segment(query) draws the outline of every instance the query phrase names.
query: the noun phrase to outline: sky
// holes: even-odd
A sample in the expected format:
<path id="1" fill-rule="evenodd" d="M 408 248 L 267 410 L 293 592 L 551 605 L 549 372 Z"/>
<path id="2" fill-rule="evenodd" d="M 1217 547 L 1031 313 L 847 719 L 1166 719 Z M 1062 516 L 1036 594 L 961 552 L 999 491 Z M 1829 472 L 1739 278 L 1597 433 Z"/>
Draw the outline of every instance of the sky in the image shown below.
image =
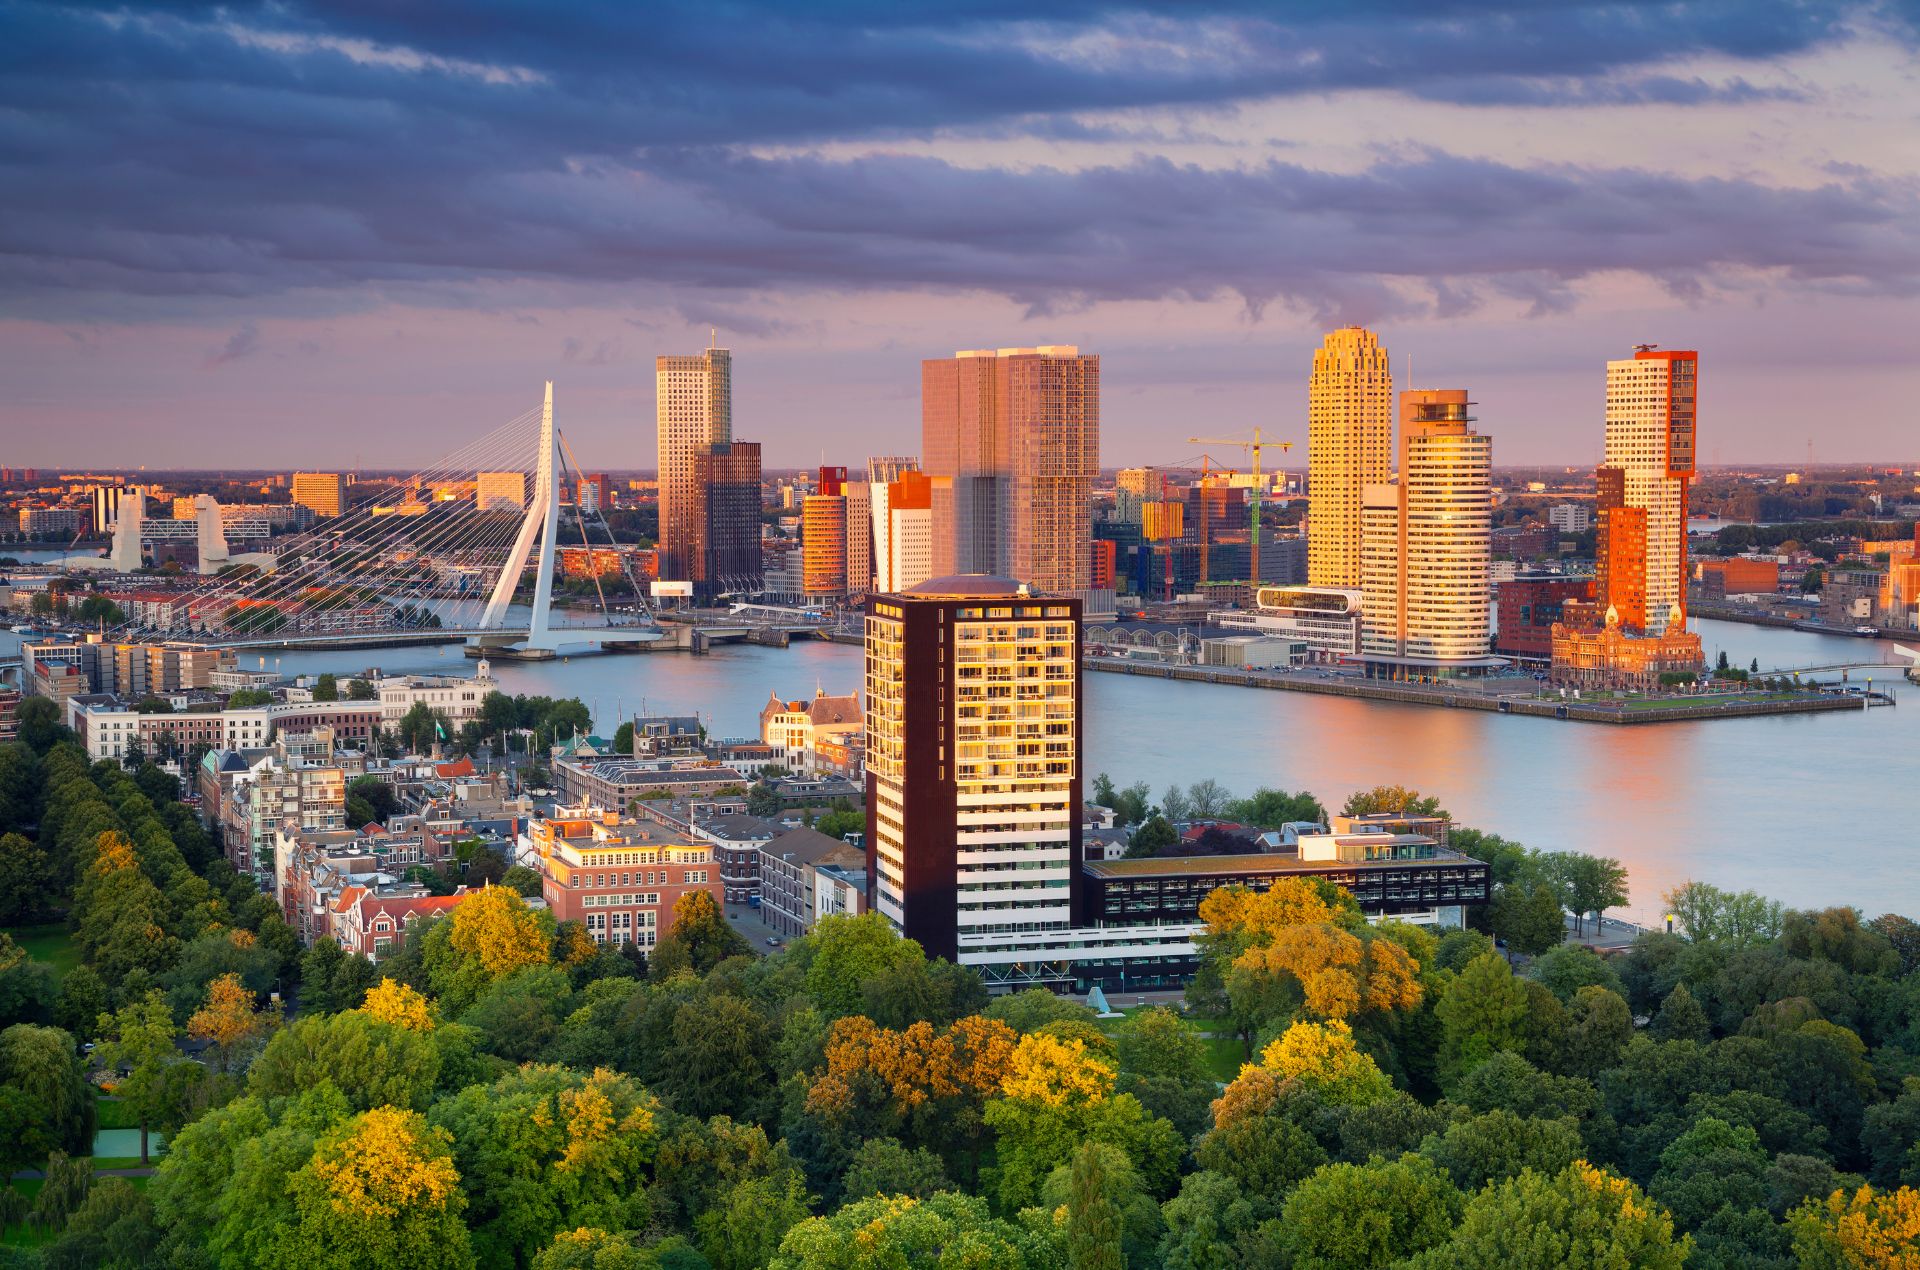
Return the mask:
<path id="1" fill-rule="evenodd" d="M 1390 348 L 1398 386 L 1469 387 L 1499 463 L 1590 465 L 1600 456 L 1604 362 L 1643 342 L 1701 351 L 1701 457 L 1708 463 L 1920 460 L 1920 0 L 1721 0 L 1660 5 L 1536 0 L 1321 0 L 1161 3 L 829 0 L 522 0 L 56 4 L 0 0 L 0 463 L 49 467 L 424 467 L 529 409 L 552 378 L 559 424 L 586 469 L 654 465 L 653 357 L 720 344 L 734 350 L 735 437 L 763 441 L 768 467 L 850 462 L 919 448 L 918 361 L 964 348 L 1072 343 L 1103 356 L 1103 464 L 1187 462 L 1193 434 L 1304 439 L 1310 353 L 1327 328 L 1363 322 Z"/>

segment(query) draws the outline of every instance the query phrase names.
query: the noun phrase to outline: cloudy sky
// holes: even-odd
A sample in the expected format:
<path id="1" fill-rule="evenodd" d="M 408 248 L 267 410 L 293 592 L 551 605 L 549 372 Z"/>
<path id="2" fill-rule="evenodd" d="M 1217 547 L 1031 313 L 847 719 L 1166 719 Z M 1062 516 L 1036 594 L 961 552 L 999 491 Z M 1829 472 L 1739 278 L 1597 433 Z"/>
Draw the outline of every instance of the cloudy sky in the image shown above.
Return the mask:
<path id="1" fill-rule="evenodd" d="M 1105 462 L 1175 462 L 1196 452 L 1183 438 L 1252 428 L 1304 439 L 1307 364 L 1322 330 L 1353 321 L 1376 327 L 1402 384 L 1470 387 L 1500 462 L 1590 464 L 1598 456 L 1604 361 L 1643 341 L 1702 350 L 1702 457 L 1709 462 L 1780 461 L 1920 458 L 1920 0 L 1612 4 L 1562 0 L 1314 0 L 1161 4 L 745 0 L 636 4 L 632 0 L 66 5 L 0 0 L 0 462 L 49 466 L 422 466 L 536 403 L 541 378 L 555 378 L 560 422 L 586 467 L 652 466 L 653 356 L 704 347 L 712 327 L 735 353 L 736 436 L 764 440 L 770 465 L 845 462 L 918 448 L 918 359 L 969 347 L 1070 342 L 1103 354 Z"/>

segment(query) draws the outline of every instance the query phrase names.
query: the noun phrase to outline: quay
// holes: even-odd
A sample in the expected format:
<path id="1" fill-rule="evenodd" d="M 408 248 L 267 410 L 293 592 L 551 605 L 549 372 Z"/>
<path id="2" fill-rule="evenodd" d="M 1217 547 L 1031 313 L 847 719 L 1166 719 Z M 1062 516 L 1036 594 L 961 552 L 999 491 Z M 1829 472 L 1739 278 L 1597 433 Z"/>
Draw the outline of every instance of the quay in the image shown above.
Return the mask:
<path id="1" fill-rule="evenodd" d="M 1627 701 L 1553 700 L 1529 696 L 1491 695 L 1459 687 L 1327 678 L 1226 667 L 1186 666 L 1103 657 L 1085 658 L 1085 668 L 1111 673 L 1373 700 L 1605 724 L 1636 724 L 1859 710 L 1893 703 L 1892 693 L 1803 693 L 1721 701 L 1690 698 L 1666 703 L 1654 697 Z"/>

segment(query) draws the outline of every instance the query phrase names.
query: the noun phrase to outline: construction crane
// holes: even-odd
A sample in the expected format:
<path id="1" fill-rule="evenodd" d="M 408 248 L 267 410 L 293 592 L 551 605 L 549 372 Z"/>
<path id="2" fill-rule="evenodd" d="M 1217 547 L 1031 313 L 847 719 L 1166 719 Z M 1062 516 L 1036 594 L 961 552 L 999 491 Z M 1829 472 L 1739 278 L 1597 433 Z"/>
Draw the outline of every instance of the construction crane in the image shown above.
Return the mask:
<path id="1" fill-rule="evenodd" d="M 1260 562 L 1260 514 L 1262 505 L 1263 485 L 1262 450 L 1277 444 L 1287 454 L 1295 444 L 1290 441 L 1267 442 L 1263 440 L 1261 429 L 1255 426 L 1251 442 L 1245 439 L 1190 437 L 1187 441 L 1192 444 L 1234 446 L 1249 451 L 1251 456 L 1253 482 L 1251 509 L 1249 577 L 1250 589 L 1257 589 L 1259 584 Z M 1202 534 L 1204 558 L 1206 531 L 1203 500 L 1202 509 Z M 1204 562 L 1202 582 L 1206 581 Z"/>

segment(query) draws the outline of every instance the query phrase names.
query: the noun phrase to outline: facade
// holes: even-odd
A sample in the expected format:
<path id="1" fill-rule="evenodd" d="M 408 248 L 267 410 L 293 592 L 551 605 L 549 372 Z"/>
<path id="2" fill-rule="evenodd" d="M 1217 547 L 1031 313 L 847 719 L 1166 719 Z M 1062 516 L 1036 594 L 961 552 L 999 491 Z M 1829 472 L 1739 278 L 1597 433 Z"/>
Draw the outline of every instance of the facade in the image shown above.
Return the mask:
<path id="1" fill-rule="evenodd" d="M 294 504 L 308 508 L 316 518 L 340 516 L 347 507 L 346 478 L 338 473 L 322 473 L 304 472 L 293 474 L 291 482 L 291 500 Z"/>
<path id="2" fill-rule="evenodd" d="M 0 684 L 0 745 L 17 739 L 18 733 L 17 711 L 22 695 L 20 690 Z"/>
<path id="3" fill-rule="evenodd" d="M 1552 630 L 1550 682 L 1558 686 L 1586 689 L 1647 691 L 1659 688 L 1662 674 L 1696 674 L 1705 666 L 1701 636 L 1685 629 L 1682 621 L 1671 621 L 1660 635 L 1638 635 L 1623 628 L 1616 614 L 1610 611 L 1605 625 L 1597 630 L 1558 624 Z"/>
<path id="4" fill-rule="evenodd" d="M 1780 579 L 1780 565 L 1775 559 L 1762 560 L 1736 557 L 1727 559 L 1701 561 L 1696 569 L 1703 594 L 1713 598 L 1737 594 L 1772 594 L 1777 591 Z"/>
<path id="5" fill-rule="evenodd" d="M 1583 533 L 1593 527 L 1593 509 L 1585 504 L 1575 503 L 1554 505 L 1548 512 L 1548 525 L 1562 533 L 1575 534 Z"/>
<path id="6" fill-rule="evenodd" d="M 821 466 L 814 492 L 806 497 L 802 511 L 802 546 L 803 590 L 807 596 L 828 599 L 844 599 L 853 588 L 852 567 L 852 537 L 867 532 L 865 524 L 853 524 L 847 489 L 847 469 L 843 466 Z"/>
<path id="7" fill-rule="evenodd" d="M 1099 462 L 1099 357 L 1068 345 L 964 351 L 922 363 L 923 469 L 931 476 L 952 478 L 954 573 L 1013 576 L 1038 590 L 1065 593 L 1085 591 L 1090 584 L 1091 499 Z M 935 560 L 934 576 L 944 576 L 945 560 Z"/>
<path id="8" fill-rule="evenodd" d="M 476 474 L 475 503 L 479 511 L 523 511 L 526 505 L 527 474 L 519 471 L 483 471 Z"/>
<path id="9" fill-rule="evenodd" d="M 329 917 L 329 933 L 344 951 L 361 955 L 376 963 L 397 951 L 404 942 L 409 927 L 416 922 L 428 922 L 450 914 L 468 894 L 465 886 L 446 896 L 432 896 L 421 888 L 404 886 L 372 887 L 346 886 L 334 901 Z"/>
<path id="10" fill-rule="evenodd" d="M 778 761 L 791 772 L 803 775 L 821 775 L 818 750 L 825 741 L 858 738 L 863 732 L 864 722 L 858 693 L 832 697 L 818 689 L 815 698 L 787 700 L 771 695 L 760 716 L 761 740 L 773 749 Z"/>
<path id="11" fill-rule="evenodd" d="M 964 575 L 930 580 L 907 592 L 873 598 L 867 617 L 867 866 L 875 908 L 906 937 L 919 940 L 928 953 L 979 967 L 990 979 L 1035 958 L 1019 946 L 1022 937 L 1068 930 L 1074 922 L 1080 860 L 1079 601 L 1038 595 L 1012 579 Z"/>
<path id="12" fill-rule="evenodd" d="M 1389 356 L 1372 332 L 1360 327 L 1347 327 L 1327 334 L 1315 353 L 1309 391 L 1308 497 L 1308 581 L 1311 586 L 1352 589 L 1361 587 L 1362 499 L 1366 486 L 1385 484 L 1390 477 L 1393 399 Z"/>
<path id="13" fill-rule="evenodd" d="M 70 539 L 79 536 L 88 526 L 89 514 L 79 509 L 64 507 L 36 507 L 21 508 L 18 513 L 19 530 L 24 538 L 46 540 Z"/>
<path id="14" fill-rule="evenodd" d="M 918 458 L 908 457 L 870 457 L 867 467 L 872 557 L 873 590 L 882 592 L 899 590 L 925 580 L 931 575 L 932 525 L 930 480 L 920 469 Z"/>
<path id="15" fill-rule="evenodd" d="M 1308 646 L 1313 660 L 1324 662 L 1345 660 L 1360 654 L 1363 616 L 1363 593 L 1357 588 L 1328 588 L 1305 586 L 1264 586 L 1257 589 L 1251 610 L 1210 613 L 1211 621 L 1236 631 L 1304 641 Z"/>
<path id="16" fill-rule="evenodd" d="M 1487 655 L 1491 613 L 1492 439 L 1473 430 L 1467 390 L 1410 390 L 1400 395 L 1399 484 L 1367 486 L 1363 492 L 1361 565 L 1363 600 L 1362 655 L 1371 676 L 1444 676 L 1483 671 L 1497 661 Z"/>
<path id="17" fill-rule="evenodd" d="M 693 356 L 663 356 L 656 359 L 658 471 L 659 475 L 659 577 L 676 581 L 692 579 L 698 503 L 695 492 L 695 456 L 732 443 L 731 388 L 731 351 L 712 347 Z"/>
<path id="18" fill-rule="evenodd" d="M 760 917 L 784 938 L 796 938 L 807 933 L 818 918 L 823 888 L 833 894 L 838 888 L 832 883 L 822 887 L 822 870 L 861 870 L 866 860 L 863 850 L 810 828 L 799 828 L 782 833 L 761 848 L 760 873 Z M 851 911 L 865 911 L 857 905 Z"/>
<path id="19" fill-rule="evenodd" d="M 1598 504 L 1607 536 L 1605 600 L 1620 609 L 1622 625 L 1658 635 L 1666 629 L 1670 613 L 1677 609 L 1684 623 L 1687 578 L 1686 537 L 1689 489 L 1696 470 L 1698 354 L 1692 351 L 1664 351 L 1642 345 L 1632 358 L 1607 363 L 1605 465 L 1620 475 L 1606 478 Z M 1615 599 L 1612 573 L 1644 575 L 1644 604 L 1623 606 Z M 1630 523 L 1616 536 L 1611 526 L 1623 509 Z M 1617 503 L 1609 507 L 1608 492 Z"/>
<path id="20" fill-rule="evenodd" d="M 491 675 L 489 661 L 480 658 L 473 677 L 445 676 L 399 676 L 382 678 L 377 683 L 380 718 L 385 726 L 395 726 L 417 704 L 424 704 L 455 725 L 480 718 L 482 702 L 489 693 L 498 690 L 499 684 Z"/>
<path id="21" fill-rule="evenodd" d="M 632 943 L 646 950 L 671 931 L 674 905 L 689 892 L 705 892 L 719 905 L 725 901 L 712 843 L 684 841 L 657 826 L 647 825 L 590 807 L 558 808 L 552 817 L 533 820 L 528 833 L 540 863 L 543 896 L 556 921 L 579 921 L 598 943 Z"/>
<path id="22" fill-rule="evenodd" d="M 1555 574 L 1521 574 L 1500 583 L 1497 588 L 1497 618 L 1495 651 L 1501 655 L 1545 661 L 1551 656 L 1553 627 L 1566 620 L 1565 606 L 1568 601 L 1586 601 L 1591 597 L 1592 579 Z"/>
<path id="23" fill-rule="evenodd" d="M 731 906 L 757 903 L 761 893 L 760 865 L 764 847 L 783 832 L 780 827 L 762 819 L 741 813 L 723 813 L 696 817 L 690 827 L 693 838 L 713 843 L 725 902 Z"/>
<path id="24" fill-rule="evenodd" d="M 735 441 L 695 451 L 691 494 L 694 510 L 690 518 L 693 537 L 688 553 L 696 602 L 709 602 L 723 594 L 757 594 L 763 586 L 761 500 L 762 460 L 760 443 Z"/>

